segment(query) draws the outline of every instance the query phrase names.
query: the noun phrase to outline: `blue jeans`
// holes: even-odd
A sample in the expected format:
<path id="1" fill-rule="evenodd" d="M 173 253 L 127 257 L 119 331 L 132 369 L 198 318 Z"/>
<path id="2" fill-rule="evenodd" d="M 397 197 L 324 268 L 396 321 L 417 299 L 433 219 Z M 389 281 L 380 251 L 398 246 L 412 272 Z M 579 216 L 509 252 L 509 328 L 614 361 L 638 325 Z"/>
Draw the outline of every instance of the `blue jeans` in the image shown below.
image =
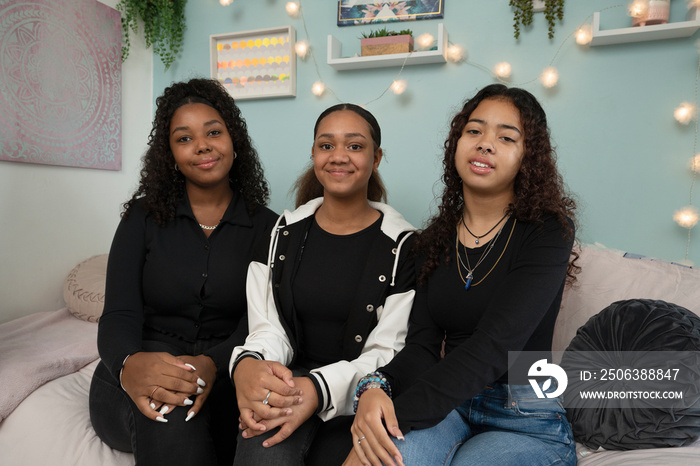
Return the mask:
<path id="1" fill-rule="evenodd" d="M 538 399 L 530 385 L 494 384 L 452 411 L 442 422 L 431 428 L 409 432 L 405 436 L 405 441 L 394 440 L 402 455 L 406 466 L 419 465 L 450 465 L 455 466 L 478 465 L 576 465 L 575 445 L 571 428 L 559 399 Z"/>

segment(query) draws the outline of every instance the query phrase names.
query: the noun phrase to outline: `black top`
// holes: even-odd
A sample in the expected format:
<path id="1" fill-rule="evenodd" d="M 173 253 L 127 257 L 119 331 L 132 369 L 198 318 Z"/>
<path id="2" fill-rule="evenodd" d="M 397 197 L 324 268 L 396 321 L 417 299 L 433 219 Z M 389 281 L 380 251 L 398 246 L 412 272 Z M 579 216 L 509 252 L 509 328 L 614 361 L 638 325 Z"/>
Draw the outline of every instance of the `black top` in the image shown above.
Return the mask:
<path id="1" fill-rule="evenodd" d="M 234 347 L 243 343 L 247 334 L 247 309 L 245 288 L 247 268 L 260 244 L 267 243 L 277 216 L 266 207 L 260 207 L 250 217 L 241 194 L 236 193 L 217 228 L 207 238 L 195 218 L 186 194 L 177 208 L 175 218 L 164 226 L 159 226 L 152 215 L 146 212 L 142 201 L 134 203 L 127 218 L 122 219 L 116 231 L 110 252 L 107 270 L 104 312 L 99 322 L 98 347 L 101 358 L 117 379 L 125 357 L 142 350 L 141 343 L 145 333 L 162 333 L 191 342 L 201 339 L 222 338 L 228 339 L 205 352 L 226 375 L 229 358 Z"/>
<path id="2" fill-rule="evenodd" d="M 573 239 L 566 239 L 561 225 L 556 218 L 550 217 L 540 223 L 515 222 L 512 218 L 507 221 L 492 250 L 474 272 L 474 282 L 469 290 L 464 290 L 464 283 L 458 272 L 456 255 L 452 251 L 450 264 L 445 265 L 444 257 L 424 286 L 419 286 L 411 315 L 406 347 L 386 366 L 379 369 L 387 375 L 394 392 L 396 413 L 403 432 L 435 425 L 457 406 L 481 392 L 488 383 L 508 380 L 508 351 L 539 351 L 551 353 L 553 329 L 560 306 Z M 489 243 L 471 251 L 469 259 L 472 268 Z M 440 360 L 440 349 L 444 337 L 446 357 Z M 419 271 L 423 261 L 419 258 L 415 270 Z M 529 368 L 512 367 L 520 372 Z M 477 283 L 493 268 L 483 282 Z"/>
<path id="3" fill-rule="evenodd" d="M 296 362 L 303 367 L 312 368 L 333 363 L 342 359 L 342 341 L 345 328 L 360 281 L 372 244 L 381 234 L 380 228 L 383 214 L 379 219 L 367 228 L 350 235 L 335 235 L 327 232 L 318 225 L 315 218 L 310 228 L 292 290 L 294 302 L 301 328 L 300 354 Z"/>

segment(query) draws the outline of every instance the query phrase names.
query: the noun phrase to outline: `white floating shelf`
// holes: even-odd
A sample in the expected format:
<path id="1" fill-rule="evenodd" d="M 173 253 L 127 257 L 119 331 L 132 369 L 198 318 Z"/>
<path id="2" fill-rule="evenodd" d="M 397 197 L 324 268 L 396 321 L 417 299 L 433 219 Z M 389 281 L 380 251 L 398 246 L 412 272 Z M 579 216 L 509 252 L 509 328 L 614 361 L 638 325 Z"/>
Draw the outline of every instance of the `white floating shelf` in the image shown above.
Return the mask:
<path id="1" fill-rule="evenodd" d="M 414 65 L 438 63 L 444 63 L 448 60 L 446 58 L 448 38 L 444 25 L 438 23 L 437 46 L 437 50 L 421 51 L 384 55 L 357 57 L 341 57 L 342 49 L 342 43 L 332 35 L 328 35 L 327 54 L 327 63 L 337 70 L 346 70 L 401 66 L 405 63 L 405 65 Z"/>
<path id="2" fill-rule="evenodd" d="M 689 11 L 687 21 L 654 25 L 631 27 L 606 30 L 600 30 L 600 12 L 595 12 L 593 17 L 591 46 L 606 45 L 646 41 L 688 37 L 694 34 L 700 27 L 700 16 L 697 9 Z"/>

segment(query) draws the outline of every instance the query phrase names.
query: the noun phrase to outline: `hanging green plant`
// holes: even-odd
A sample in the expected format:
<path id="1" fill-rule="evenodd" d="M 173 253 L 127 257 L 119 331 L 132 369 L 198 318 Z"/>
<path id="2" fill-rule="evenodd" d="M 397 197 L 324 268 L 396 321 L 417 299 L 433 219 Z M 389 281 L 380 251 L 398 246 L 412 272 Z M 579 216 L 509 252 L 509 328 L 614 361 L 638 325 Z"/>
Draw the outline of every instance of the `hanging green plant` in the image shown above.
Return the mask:
<path id="1" fill-rule="evenodd" d="M 509 5 L 513 7 L 514 19 L 514 38 L 519 39 L 521 28 L 532 24 L 533 16 L 533 0 L 510 0 Z M 556 20 L 563 20 L 564 4 L 565 0 L 544 0 L 544 12 L 548 27 L 548 36 L 550 40 L 554 37 Z"/>
<path id="2" fill-rule="evenodd" d="M 167 71 L 182 47 L 185 24 L 184 12 L 186 0 L 120 0 L 116 7 L 123 14 L 121 19 L 123 33 L 122 56 L 122 62 L 126 60 L 129 54 L 130 43 L 129 28 L 134 33 L 138 33 L 138 19 L 142 20 L 144 24 L 144 36 L 147 48 L 153 46 L 153 50 L 161 59 Z"/>

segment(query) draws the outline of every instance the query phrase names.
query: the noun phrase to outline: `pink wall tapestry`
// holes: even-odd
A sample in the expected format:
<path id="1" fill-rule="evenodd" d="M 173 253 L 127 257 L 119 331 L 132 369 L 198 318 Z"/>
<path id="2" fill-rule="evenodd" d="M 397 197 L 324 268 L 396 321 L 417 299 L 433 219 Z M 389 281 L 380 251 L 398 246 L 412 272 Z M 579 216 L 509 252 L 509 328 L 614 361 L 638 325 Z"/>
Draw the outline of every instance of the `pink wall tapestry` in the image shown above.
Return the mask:
<path id="1" fill-rule="evenodd" d="M 20 162 L 115 170 L 121 170 L 121 25 L 119 12 L 95 0 L 0 0 L 0 160 Z"/>

